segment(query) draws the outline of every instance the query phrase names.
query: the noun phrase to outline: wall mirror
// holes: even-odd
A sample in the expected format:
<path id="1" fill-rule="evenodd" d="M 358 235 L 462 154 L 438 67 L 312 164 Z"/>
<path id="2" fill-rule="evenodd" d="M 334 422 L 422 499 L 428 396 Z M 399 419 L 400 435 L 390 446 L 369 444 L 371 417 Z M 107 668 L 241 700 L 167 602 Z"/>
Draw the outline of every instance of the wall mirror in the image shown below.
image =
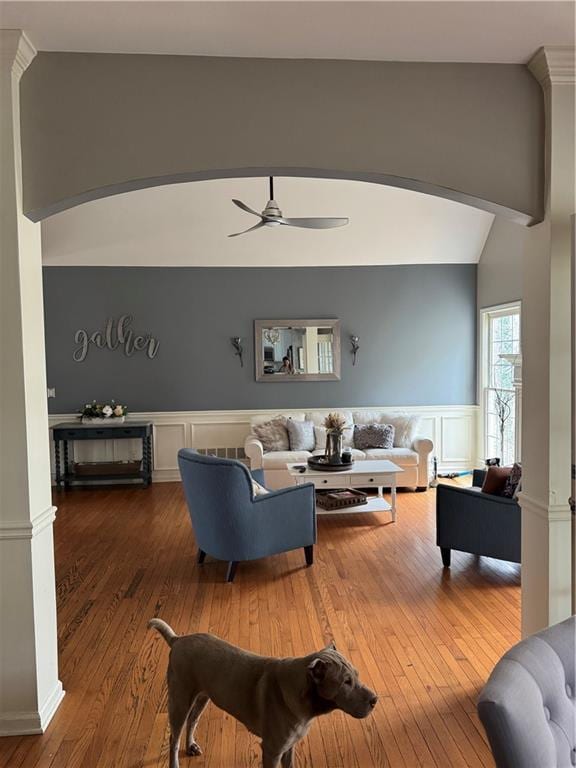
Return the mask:
<path id="1" fill-rule="evenodd" d="M 296 319 L 292 320 L 255 320 L 255 343 L 256 381 L 267 382 L 324 381 L 340 379 L 340 321 L 333 319 Z"/>

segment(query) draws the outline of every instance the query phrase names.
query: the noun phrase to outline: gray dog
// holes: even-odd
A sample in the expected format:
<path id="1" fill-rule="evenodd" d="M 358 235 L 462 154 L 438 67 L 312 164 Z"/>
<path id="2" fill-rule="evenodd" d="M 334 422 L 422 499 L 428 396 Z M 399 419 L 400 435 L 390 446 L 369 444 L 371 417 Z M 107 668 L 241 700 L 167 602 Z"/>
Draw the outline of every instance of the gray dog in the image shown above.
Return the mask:
<path id="1" fill-rule="evenodd" d="M 148 624 L 160 633 L 171 648 L 167 675 L 170 733 L 170 768 L 179 768 L 178 752 L 181 733 L 186 722 L 186 751 L 188 755 L 200 755 L 201 750 L 194 738 L 195 727 L 209 700 L 244 724 L 251 732 L 262 739 L 263 768 L 292 768 L 294 745 L 306 735 L 314 717 L 339 709 L 356 718 L 365 718 L 377 704 L 377 695 L 358 681 L 358 673 L 333 645 L 305 657 L 280 659 L 260 656 L 240 649 L 212 635 L 200 633 L 178 637 L 164 621 L 154 618 Z"/>

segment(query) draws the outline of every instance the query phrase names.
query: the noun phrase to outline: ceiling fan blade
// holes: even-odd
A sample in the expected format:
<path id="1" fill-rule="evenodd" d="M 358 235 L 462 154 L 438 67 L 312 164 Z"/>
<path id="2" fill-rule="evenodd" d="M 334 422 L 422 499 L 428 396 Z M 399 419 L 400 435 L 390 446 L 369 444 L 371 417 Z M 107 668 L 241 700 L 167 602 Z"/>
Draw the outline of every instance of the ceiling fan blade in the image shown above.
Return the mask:
<path id="1" fill-rule="evenodd" d="M 237 236 L 245 234 L 251 231 L 253 231 L 262 227 L 266 225 L 264 221 L 259 222 L 253 226 L 243 231 L 235 233 L 228 235 L 228 237 L 237 237 Z"/>
<path id="2" fill-rule="evenodd" d="M 259 217 L 262 215 L 249 207 L 241 201 L 236 199 L 231 200 L 236 206 L 240 208 L 246 212 L 250 213 Z"/>
<path id="3" fill-rule="evenodd" d="M 315 218 L 283 218 L 279 219 L 280 223 L 285 225 L 303 228 L 318 229 L 326 229 L 339 227 L 347 225 L 349 222 L 349 218 L 342 218 L 317 217 Z"/>

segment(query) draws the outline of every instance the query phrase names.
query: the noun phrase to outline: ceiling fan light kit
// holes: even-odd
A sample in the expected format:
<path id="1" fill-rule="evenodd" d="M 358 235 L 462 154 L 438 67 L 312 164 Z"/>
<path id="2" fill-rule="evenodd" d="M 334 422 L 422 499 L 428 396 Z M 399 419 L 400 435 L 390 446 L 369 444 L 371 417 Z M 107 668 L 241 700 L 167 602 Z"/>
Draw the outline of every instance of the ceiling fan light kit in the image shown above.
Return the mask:
<path id="1" fill-rule="evenodd" d="M 231 234 L 227 237 L 235 237 L 261 228 L 265 226 L 280 226 L 280 225 L 311 229 L 327 229 L 345 226 L 349 223 L 349 219 L 344 217 L 287 218 L 283 217 L 282 213 L 278 205 L 274 199 L 274 181 L 273 177 L 269 177 L 269 187 L 270 199 L 261 214 L 252 209 L 240 200 L 233 199 L 233 203 L 242 210 L 256 216 L 261 219 L 257 224 L 241 232 Z"/>

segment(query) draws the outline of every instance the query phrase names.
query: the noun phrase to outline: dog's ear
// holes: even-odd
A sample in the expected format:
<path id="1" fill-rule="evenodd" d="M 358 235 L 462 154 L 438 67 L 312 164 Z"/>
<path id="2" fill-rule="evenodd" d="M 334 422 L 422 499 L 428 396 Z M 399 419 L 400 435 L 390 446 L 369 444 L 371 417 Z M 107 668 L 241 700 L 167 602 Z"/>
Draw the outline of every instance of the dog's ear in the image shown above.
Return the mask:
<path id="1" fill-rule="evenodd" d="M 327 668 L 327 663 L 320 658 L 315 658 L 307 667 L 308 674 L 314 682 L 319 683 L 323 681 L 325 677 Z"/>

